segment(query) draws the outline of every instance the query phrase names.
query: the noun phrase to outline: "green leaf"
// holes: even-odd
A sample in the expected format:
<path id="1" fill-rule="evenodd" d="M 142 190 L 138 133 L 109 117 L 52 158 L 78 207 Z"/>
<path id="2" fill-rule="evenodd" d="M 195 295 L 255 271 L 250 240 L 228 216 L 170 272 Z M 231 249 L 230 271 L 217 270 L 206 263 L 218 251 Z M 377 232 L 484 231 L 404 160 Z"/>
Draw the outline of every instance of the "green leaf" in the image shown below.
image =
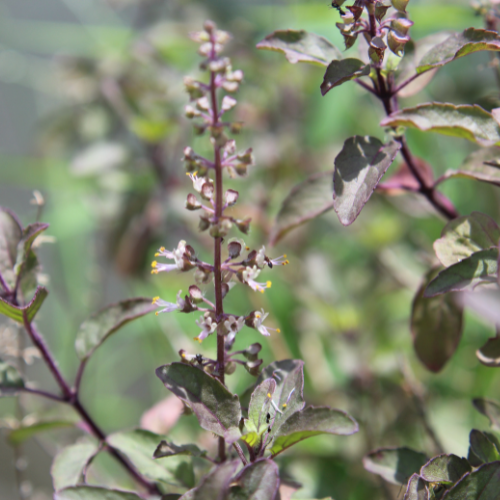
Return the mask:
<path id="1" fill-rule="evenodd" d="M 190 406 L 196 415 L 202 428 L 225 438 L 232 443 L 240 437 L 239 424 L 241 416 L 241 408 L 238 396 L 233 394 L 219 381 L 202 370 L 193 366 L 182 363 L 174 363 L 157 368 L 156 374 L 168 389 Z"/>
<path id="2" fill-rule="evenodd" d="M 22 227 L 15 214 L 6 208 L 0 207 L 0 273 L 8 286 L 12 289 L 15 285 L 16 278 L 13 269 L 15 265 L 17 256 L 17 247 L 22 237 Z M 0 291 L 3 291 L 1 287 Z"/>
<path id="3" fill-rule="evenodd" d="M 48 291 L 40 285 L 36 290 L 35 294 L 31 301 L 25 307 L 18 307 L 13 305 L 1 298 L 0 299 L 0 313 L 19 323 L 24 324 L 23 314 L 26 313 L 28 322 L 31 322 L 42 305 L 45 299 L 48 295 Z"/>
<path id="4" fill-rule="evenodd" d="M 228 500 L 267 500 L 274 499 L 277 493 L 280 483 L 278 466 L 272 460 L 266 459 L 261 459 L 243 468 L 236 478 L 232 480 Z"/>
<path id="5" fill-rule="evenodd" d="M 345 435 L 350 435 L 357 432 L 359 429 L 357 422 L 349 415 L 343 411 L 331 409 L 327 407 L 309 407 L 304 410 L 296 412 L 280 425 L 279 430 L 276 432 L 272 447 L 270 450 L 273 456 L 277 455 L 289 447 L 307 438 L 322 434 Z"/>
<path id="6" fill-rule="evenodd" d="M 365 469 L 380 476 L 390 483 L 405 485 L 413 474 L 418 473 L 423 465 L 429 460 L 423 453 L 417 452 L 406 447 L 401 448 L 381 448 L 370 453 L 363 458 L 363 464 Z"/>
<path id="7" fill-rule="evenodd" d="M 500 149 L 496 146 L 492 146 L 488 148 L 482 148 L 470 154 L 461 165 L 458 170 L 448 169 L 442 177 L 437 181 L 440 182 L 454 177 L 472 179 L 500 186 Z"/>
<path id="8" fill-rule="evenodd" d="M 29 256 L 31 249 L 33 243 L 37 236 L 38 236 L 49 227 L 49 224 L 41 223 L 37 222 L 30 225 L 23 229 L 22 238 L 18 244 L 17 251 L 17 255 L 16 259 L 15 270 L 16 275 L 19 275 Z"/>
<path id="9" fill-rule="evenodd" d="M 51 469 L 51 473 L 53 480 L 53 486 L 56 491 L 69 486 L 73 486 L 83 481 L 83 473 L 88 464 L 97 453 L 99 449 L 98 444 L 87 442 L 85 443 L 77 443 L 62 449 L 55 457 Z"/>
<path id="10" fill-rule="evenodd" d="M 480 459 L 484 463 L 488 463 L 500 460 L 500 455 L 498 447 L 498 442 L 494 436 L 474 429 L 471 432 L 469 437 L 471 450 L 476 457 Z"/>
<path id="11" fill-rule="evenodd" d="M 449 490 L 443 498 L 443 500 L 497 500 L 500 489 L 500 462 L 493 462 L 482 466 L 465 476 L 455 485 Z"/>
<path id="12" fill-rule="evenodd" d="M 403 500 L 429 500 L 429 496 L 427 486 L 425 481 L 417 474 L 413 474 L 409 480 L 405 495 Z"/>
<path id="13" fill-rule="evenodd" d="M 476 351 L 476 355 L 478 359 L 483 365 L 491 367 L 500 367 L 500 337 L 494 337 L 489 339 L 481 348 Z"/>
<path id="14" fill-rule="evenodd" d="M 200 450 L 195 444 L 190 444 L 178 446 L 173 443 L 169 443 L 163 439 L 154 452 L 153 457 L 156 458 L 171 457 L 169 456 L 181 455 L 196 456 L 198 457 L 205 456 L 207 452 Z"/>
<path id="15" fill-rule="evenodd" d="M 16 368 L 3 361 L 0 358 L 0 396 L 11 396 L 16 394 L 20 389 L 24 388 L 24 382 L 20 374 Z"/>
<path id="16" fill-rule="evenodd" d="M 427 132 L 434 132 L 450 136 L 462 138 L 475 142 L 483 146 L 491 146 L 495 144 L 500 144 L 500 128 L 492 115 L 478 105 L 456 105 L 445 103 L 426 103 L 415 107 L 403 109 L 392 114 L 381 121 L 381 127 L 404 127 L 415 128 Z"/>
<path id="17" fill-rule="evenodd" d="M 467 460 L 452 454 L 450 455 L 443 454 L 433 458 L 421 468 L 420 475 L 422 478 L 428 482 L 451 484 L 455 483 L 465 474 L 471 471 L 471 467 Z"/>
<path id="18" fill-rule="evenodd" d="M 75 346 L 77 354 L 81 360 L 87 360 L 93 353 L 108 337 L 130 321 L 141 317 L 157 309 L 152 303 L 151 299 L 138 297 L 140 298 L 128 299 L 115 304 L 110 305 L 93 315 L 82 323 L 76 337 Z"/>
<path id="19" fill-rule="evenodd" d="M 469 28 L 462 33 L 457 33 L 452 35 L 444 41 L 436 46 L 424 55 L 417 68 L 417 73 L 421 73 L 434 68 L 438 68 L 459 58 L 478 51 L 500 51 L 500 36 L 495 32 L 482 29 Z"/>
<path id="20" fill-rule="evenodd" d="M 434 245 L 434 249 L 438 258 L 444 266 L 450 266 L 457 263 L 479 251 L 497 247 L 500 240 L 500 229 L 494 220 L 487 215 L 474 211 L 471 215 L 459 217 L 449 222 L 444 228 L 441 234 L 441 238 L 435 241 Z"/>
<path id="21" fill-rule="evenodd" d="M 263 40 L 257 44 L 257 48 L 267 50 L 275 51 L 283 53 L 289 62 L 293 63 L 302 62 L 313 63 L 327 66 L 333 60 L 342 58 L 341 52 L 327 40 L 320 36 L 301 30 L 279 30 L 270 34 Z"/>
<path id="22" fill-rule="evenodd" d="M 332 61 L 328 66 L 323 79 L 320 89 L 323 96 L 333 88 L 338 86 L 346 82 L 360 77 L 369 75 L 371 68 L 369 64 L 367 64 L 360 60 L 353 58 L 349 58 L 345 59 Z"/>
<path id="23" fill-rule="evenodd" d="M 193 499 L 196 500 L 225 500 L 232 478 L 232 477 L 240 462 L 234 461 L 228 461 L 218 466 L 202 480 L 199 486 L 195 489 Z M 184 496 L 180 498 L 184 500 Z"/>
<path id="24" fill-rule="evenodd" d="M 54 500 L 140 500 L 142 498 L 135 494 L 135 493 L 109 489 L 95 486 L 75 486 L 67 488 L 55 492 L 54 496 Z"/>
<path id="25" fill-rule="evenodd" d="M 332 209 L 333 205 L 332 197 L 333 187 L 332 182 L 333 172 L 322 172 L 311 176 L 301 183 L 293 188 L 283 202 L 275 221 L 271 231 L 270 240 L 271 245 L 275 245 L 284 235 L 294 228 Z"/>
<path id="26" fill-rule="evenodd" d="M 500 404 L 496 401 L 491 400 L 484 398 L 477 398 L 472 401 L 473 406 L 482 414 L 486 416 L 489 419 L 493 429 L 500 430 Z"/>
<path id="27" fill-rule="evenodd" d="M 400 143 L 393 141 L 384 145 L 377 139 L 373 137 L 354 136 L 346 140 L 342 150 L 335 160 L 334 187 L 334 208 L 342 225 L 350 225 L 355 221 L 362 209 L 369 199 L 380 180 L 390 166 L 401 147 Z"/>
<path id="28" fill-rule="evenodd" d="M 435 373 L 439 372 L 456 351 L 462 335 L 463 321 L 463 309 L 457 302 L 452 294 L 444 294 L 429 298 L 423 296 L 429 284 L 439 271 L 435 268 L 427 273 L 412 303 L 411 322 L 411 330 L 414 348 L 419 360 L 431 371 Z"/>
<path id="29" fill-rule="evenodd" d="M 498 269 L 498 249 L 491 249 L 477 252 L 458 263 L 453 265 L 442 271 L 430 282 L 424 294 L 424 297 L 432 297 L 439 294 L 455 291 L 473 290 L 479 285 L 485 283 L 492 283 L 496 282 Z"/>
<path id="30" fill-rule="evenodd" d="M 154 460 L 153 456 L 161 437 L 155 433 L 141 429 L 135 429 L 130 431 L 118 432 L 110 435 L 106 440 L 109 445 L 126 455 L 138 471 L 143 475 L 155 481 L 162 481 L 175 484 L 176 482 L 173 473 L 179 462 L 161 462 Z"/>
<path id="31" fill-rule="evenodd" d="M 13 430 L 8 433 L 8 441 L 13 445 L 18 445 L 37 434 L 43 432 L 45 432 L 57 429 L 73 427 L 75 426 L 75 422 L 66 420 L 40 420 L 30 425 L 24 425 Z"/>

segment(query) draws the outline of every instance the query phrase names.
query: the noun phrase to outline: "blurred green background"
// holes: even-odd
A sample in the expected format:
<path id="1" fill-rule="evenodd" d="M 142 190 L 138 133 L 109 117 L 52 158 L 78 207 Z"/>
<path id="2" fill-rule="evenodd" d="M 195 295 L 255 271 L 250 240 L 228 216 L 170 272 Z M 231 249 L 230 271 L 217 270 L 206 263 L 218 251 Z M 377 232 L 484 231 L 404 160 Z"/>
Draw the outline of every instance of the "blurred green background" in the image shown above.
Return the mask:
<path id="1" fill-rule="evenodd" d="M 197 215 L 181 209 L 190 185 L 184 174 L 181 149 L 189 144 L 203 154 L 207 138 L 194 137 L 184 114 L 183 75 L 197 75 L 196 45 L 186 36 L 210 17 L 235 37 L 229 48 L 234 67 L 246 72 L 234 117 L 247 125 L 237 140 L 240 149 L 254 148 L 257 161 L 246 182 L 227 182 L 241 193 L 236 213 L 253 217 L 252 233 L 246 240 L 251 247 L 266 244 L 278 208 L 292 187 L 312 173 L 333 170 L 333 160 L 348 136 L 371 134 L 383 140 L 384 132 L 377 126 L 383 111 L 373 98 L 354 84 L 343 85 L 322 98 L 318 89 L 323 75 L 321 67 L 288 64 L 279 54 L 256 51 L 255 44 L 274 29 L 304 29 L 326 36 L 340 48 L 344 44 L 335 26 L 339 15 L 326 1 L 160 0 L 4 0 L 0 7 L 0 204 L 15 210 L 25 225 L 37 219 L 37 208 L 30 201 L 39 189 L 46 202 L 40 219 L 52 225 L 39 252 L 50 293 L 37 322 L 69 379 L 78 368 L 73 339 L 80 322 L 96 309 L 114 301 L 138 295 L 157 296 L 172 302 L 179 288 L 186 291 L 192 280 L 188 274 L 150 276 L 150 262 L 157 247 L 173 248 L 183 238 L 210 259 L 210 238 L 197 232 Z M 278 460 L 285 473 L 303 485 L 293 498 L 321 498 L 330 495 L 337 500 L 386 499 L 379 480 L 362 469 L 361 456 L 375 447 L 405 445 L 433 454 L 434 450 L 415 408 L 414 396 L 421 393 L 427 403 L 428 418 L 447 452 L 466 455 L 470 427 L 487 428 L 486 420 L 472 410 L 471 397 L 498 397 L 499 374 L 479 364 L 474 354 L 493 330 L 469 313 L 458 352 L 439 375 L 426 373 L 413 354 L 408 322 L 411 302 L 423 274 L 434 262 L 432 244 L 445 224 L 422 200 L 408 196 L 388 198 L 375 194 L 352 227 L 342 228 L 333 211 L 290 233 L 268 255 L 288 254 L 291 265 L 262 273 L 274 286 L 262 296 L 237 286 L 227 297 L 227 311 L 243 314 L 261 306 L 270 312 L 269 323 L 283 332 L 264 339 L 255 330 L 243 329 L 235 347 L 262 342 L 264 364 L 291 356 L 305 359 L 307 402 L 326 404 L 349 411 L 362 424 L 360 433 L 350 438 L 312 438 Z M 199 345 L 192 340 L 198 332 L 193 315 L 171 314 L 137 321 L 111 338 L 90 361 L 83 383 L 82 400 L 107 432 L 137 426 L 144 412 L 168 394 L 153 372 L 157 366 L 176 359 L 179 348 L 214 356 L 214 336 Z M 402 107 L 428 101 L 478 104 L 488 109 L 499 106 L 499 92 L 487 53 L 461 59 L 441 70 L 425 91 L 401 102 Z M 22 484 L 26 499 L 51 499 L 50 456 L 79 435 L 75 431 L 51 430 L 23 444 Z M 465 1 L 411 0 L 408 12 L 415 24 L 410 33 L 415 40 L 440 30 L 457 31 L 483 24 Z M 411 151 L 431 164 L 437 176 L 449 168 L 457 168 L 474 146 L 458 139 L 409 132 Z M 465 180 L 449 180 L 443 188 L 463 215 L 477 209 L 499 219 L 498 195 L 494 187 Z M 14 453 L 4 438 L 0 442 L 0 499 L 16 499 Z M 182 417 L 169 435 L 180 445 L 198 436 L 205 447 L 212 439 L 200 433 L 193 417 Z M 30 418 L 53 418 L 58 409 L 45 401 L 23 396 L 22 412 Z M 36 358 L 27 367 L 28 378 L 42 388 L 56 389 L 45 366 Z M 16 348 L 16 333 L 10 324 L 0 323 L 0 354 L 9 356 Z M 1 426 L 8 428 L 19 410 L 13 397 L 0 400 Z M 121 474 L 119 467 L 103 456 L 101 482 L 114 484 L 113 473 Z M 240 369 L 229 380 L 230 388 L 242 392 L 253 379 Z M 398 488 L 391 488 L 393 499 L 402 496 Z"/>

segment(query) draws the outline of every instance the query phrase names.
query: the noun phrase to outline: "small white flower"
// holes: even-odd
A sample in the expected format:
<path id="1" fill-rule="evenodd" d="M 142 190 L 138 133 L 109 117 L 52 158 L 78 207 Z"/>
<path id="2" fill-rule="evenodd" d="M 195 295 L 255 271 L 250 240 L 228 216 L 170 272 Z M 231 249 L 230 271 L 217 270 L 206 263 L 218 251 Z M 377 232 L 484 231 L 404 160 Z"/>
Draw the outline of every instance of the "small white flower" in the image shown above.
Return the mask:
<path id="1" fill-rule="evenodd" d="M 156 261 L 152 261 L 152 274 L 157 274 L 160 272 L 169 272 L 178 269 L 182 271 L 185 265 L 184 256 L 186 249 L 186 241 L 182 240 L 179 243 L 177 248 L 172 251 L 165 250 L 162 246 L 154 256 L 160 256 L 175 261 L 175 264 L 171 264 L 159 263 Z"/>
<path id="2" fill-rule="evenodd" d="M 196 337 L 194 339 L 201 343 L 203 340 L 216 330 L 217 324 L 213 319 L 208 310 L 204 315 L 197 320 L 196 323 L 201 329 L 202 327 L 202 332 Z"/>
<path id="3" fill-rule="evenodd" d="M 167 313 L 172 312 L 176 310 L 180 310 L 184 309 L 185 305 L 185 300 L 181 298 L 182 289 L 178 291 L 177 298 L 177 303 L 171 303 L 163 300 L 158 297 L 153 298 L 152 304 L 156 305 L 157 307 L 162 308 L 154 313 L 157 315 L 160 313 Z"/>
<path id="4" fill-rule="evenodd" d="M 265 288 L 270 288 L 272 284 L 271 281 L 263 282 L 258 282 L 254 279 L 259 275 L 260 269 L 256 266 L 251 267 L 253 268 L 247 267 L 242 273 L 242 277 L 243 281 L 255 291 L 260 291 L 258 292 L 264 293 Z"/>
<path id="5" fill-rule="evenodd" d="M 193 183 L 193 186 L 196 191 L 201 193 L 203 185 L 208 181 L 205 177 L 198 177 L 196 172 L 193 173 L 187 173 L 187 174 L 191 179 Z"/>
<path id="6" fill-rule="evenodd" d="M 261 246 L 263 247 L 259 250 L 255 259 L 255 261 L 258 267 L 261 269 L 265 266 L 266 260 L 265 250 L 265 246 Z"/>
<path id="7" fill-rule="evenodd" d="M 270 336 L 270 332 L 274 331 L 280 334 L 280 329 L 276 329 L 264 326 L 263 323 L 267 317 L 269 313 L 265 313 L 263 308 L 260 312 L 255 312 L 253 320 L 253 327 L 260 333 L 265 336 Z"/>
<path id="8" fill-rule="evenodd" d="M 229 333 L 226 336 L 226 343 L 232 345 L 237 333 L 242 329 L 245 324 L 245 316 L 237 317 L 233 316 L 229 316 L 224 322 L 224 326 Z"/>

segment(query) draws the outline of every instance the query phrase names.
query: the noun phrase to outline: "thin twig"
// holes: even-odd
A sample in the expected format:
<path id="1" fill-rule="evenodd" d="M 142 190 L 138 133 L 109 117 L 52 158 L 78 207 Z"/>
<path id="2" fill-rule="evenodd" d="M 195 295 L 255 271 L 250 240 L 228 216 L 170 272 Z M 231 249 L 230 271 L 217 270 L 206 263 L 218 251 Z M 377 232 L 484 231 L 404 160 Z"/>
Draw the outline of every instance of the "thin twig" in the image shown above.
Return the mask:
<path id="1" fill-rule="evenodd" d="M 68 401 L 61 397 L 61 396 L 41 390 L 31 388 L 27 387 L 24 387 L 20 389 L 19 388 L 19 392 L 23 392 L 40 396 L 49 399 L 53 400 L 60 403 L 68 403 Z"/>
<path id="2" fill-rule="evenodd" d="M 237 442 L 233 443 L 233 446 L 236 450 L 244 466 L 248 465 L 248 462 L 245 456 L 241 447 Z"/>

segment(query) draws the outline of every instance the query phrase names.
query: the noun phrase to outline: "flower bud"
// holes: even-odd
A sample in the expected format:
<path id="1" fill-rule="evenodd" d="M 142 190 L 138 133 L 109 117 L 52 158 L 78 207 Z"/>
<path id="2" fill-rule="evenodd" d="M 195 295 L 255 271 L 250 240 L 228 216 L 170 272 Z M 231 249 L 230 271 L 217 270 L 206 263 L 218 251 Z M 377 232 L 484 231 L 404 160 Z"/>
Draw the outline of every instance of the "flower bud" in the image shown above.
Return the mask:
<path id="1" fill-rule="evenodd" d="M 240 194 L 236 191 L 231 189 L 228 189 L 225 194 L 225 198 L 227 206 L 233 206 L 237 202 L 239 195 Z"/>
<path id="2" fill-rule="evenodd" d="M 228 246 L 228 253 L 230 258 L 233 259 L 238 258 L 241 253 L 243 246 L 240 240 L 234 239 L 233 239 L 229 241 Z"/>
<path id="3" fill-rule="evenodd" d="M 243 351 L 243 356 L 250 361 L 255 361 L 258 359 L 258 355 L 262 348 L 262 345 L 259 343 L 255 343 L 251 345 L 248 348 Z"/>
<path id="4" fill-rule="evenodd" d="M 361 16 L 363 12 L 363 7 L 359 6 L 348 6 L 347 8 L 352 14 L 355 22 L 358 21 Z"/>
<path id="5" fill-rule="evenodd" d="M 390 3 L 389 5 L 385 5 L 383 1 L 378 1 L 375 5 L 375 16 L 378 22 L 381 23 L 386 14 L 388 9 L 390 8 Z"/>
<path id="6" fill-rule="evenodd" d="M 207 124 L 193 123 L 193 129 L 196 135 L 200 136 L 204 134 L 207 128 Z"/>
<path id="7" fill-rule="evenodd" d="M 236 369 L 236 363 L 233 361 L 229 361 L 225 366 L 225 367 L 224 371 L 226 375 L 230 375 L 234 373 Z"/>
<path id="8" fill-rule="evenodd" d="M 406 8 L 408 3 L 409 3 L 409 0 L 392 0 L 392 4 L 395 9 L 401 12 L 406 12 Z"/>
<path id="9" fill-rule="evenodd" d="M 199 267 L 194 273 L 194 278 L 196 283 L 201 285 L 202 284 L 206 284 L 210 282 L 211 276 L 211 272 L 203 268 Z"/>
<path id="10" fill-rule="evenodd" d="M 215 60 L 210 61 L 208 64 L 208 69 L 213 72 L 218 73 L 225 73 L 227 69 L 230 65 L 230 59 L 226 57 L 222 58 L 219 58 Z"/>
<path id="11" fill-rule="evenodd" d="M 226 80 L 232 82 L 240 83 L 243 79 L 244 75 L 242 71 L 240 70 L 236 70 L 233 72 L 229 72 L 226 76 Z"/>
<path id="12" fill-rule="evenodd" d="M 242 163 L 246 165 L 252 165 L 254 161 L 252 152 L 252 148 L 248 148 L 246 151 L 237 155 L 237 159 Z"/>
<path id="13" fill-rule="evenodd" d="M 242 233 L 247 234 L 249 233 L 250 227 L 251 218 L 248 218 L 244 220 L 240 220 L 236 221 L 236 224 L 238 228 Z"/>
<path id="14" fill-rule="evenodd" d="M 199 110 L 204 111 L 208 111 L 210 108 L 210 104 L 208 98 L 205 96 L 196 100 L 196 106 Z"/>
<path id="15" fill-rule="evenodd" d="M 221 110 L 224 112 L 231 110 L 237 103 L 236 99 L 232 97 L 228 96 L 224 96 L 224 97 L 221 104 Z"/>
<path id="16" fill-rule="evenodd" d="M 234 154 L 236 150 L 236 141 L 233 139 L 227 141 L 224 147 L 224 150 L 227 155 L 234 155 Z"/>
<path id="17" fill-rule="evenodd" d="M 390 31 L 387 37 L 388 44 L 391 51 L 398 56 L 403 55 L 406 44 L 410 39 L 409 35 L 405 35 Z"/>
<path id="18" fill-rule="evenodd" d="M 250 374 L 254 376 L 258 376 L 260 372 L 260 367 L 263 361 L 262 359 L 258 359 L 260 360 L 253 361 L 249 361 L 244 365 L 247 370 Z"/>
<path id="19" fill-rule="evenodd" d="M 197 310 L 198 309 L 191 299 L 187 294 L 184 299 L 184 304 L 182 309 L 179 309 L 179 312 L 186 313 L 190 313 Z"/>
<path id="20" fill-rule="evenodd" d="M 381 37 L 373 37 L 371 41 L 370 40 L 369 56 L 372 61 L 377 64 L 383 61 L 385 51 L 387 47 Z"/>
<path id="21" fill-rule="evenodd" d="M 191 285 L 189 288 L 189 294 L 194 303 L 198 303 L 203 300 L 202 299 L 202 293 L 200 289 L 195 285 Z"/>
<path id="22" fill-rule="evenodd" d="M 232 122 L 230 125 L 230 132 L 234 134 L 238 134 L 240 133 L 243 126 L 243 122 Z"/>
<path id="23" fill-rule="evenodd" d="M 185 205 L 186 209 L 192 211 L 197 210 L 201 208 L 201 205 L 194 194 L 190 193 L 189 195 L 188 193 L 187 199 Z"/>
<path id="24" fill-rule="evenodd" d="M 188 76 L 184 78 L 184 84 L 185 88 L 189 95 L 191 100 L 194 100 L 204 96 L 205 92 L 198 81 L 195 80 L 191 77 Z"/>
<path id="25" fill-rule="evenodd" d="M 229 285 L 227 283 L 223 283 L 221 284 L 222 298 L 224 298 L 226 296 L 230 289 Z"/>
<path id="26" fill-rule="evenodd" d="M 231 38 L 231 36 L 228 32 L 220 30 L 217 30 L 215 33 L 214 39 L 216 43 L 220 44 L 224 44 L 228 42 Z"/>
<path id="27" fill-rule="evenodd" d="M 210 227 L 209 234 L 214 238 L 221 238 L 226 237 L 228 233 L 232 226 L 232 222 L 227 219 L 221 219 L 218 224 L 215 224 Z"/>
<path id="28" fill-rule="evenodd" d="M 217 28 L 217 27 L 216 23 L 210 20 L 206 20 L 203 25 L 204 30 L 209 34 L 212 34 Z"/>
<path id="29" fill-rule="evenodd" d="M 191 105 L 186 105 L 184 109 L 185 113 L 185 115 L 188 119 L 192 119 L 200 116 L 201 115 L 200 111 Z"/>
<path id="30" fill-rule="evenodd" d="M 210 220 L 210 215 L 205 212 L 203 215 L 200 215 L 199 225 L 198 227 L 201 232 L 207 230 L 210 226 L 211 225 Z"/>
<path id="31" fill-rule="evenodd" d="M 226 92 L 232 93 L 236 92 L 239 88 L 239 84 L 236 82 L 234 82 L 228 81 L 227 80 L 223 82 L 222 87 Z"/>
<path id="32" fill-rule="evenodd" d="M 189 34 L 189 37 L 194 41 L 198 43 L 209 42 L 210 38 L 209 34 L 205 31 L 202 31 L 198 32 L 193 32 Z"/>
<path id="33" fill-rule="evenodd" d="M 402 35 L 406 35 L 411 27 L 414 23 L 410 20 L 406 18 L 398 18 L 391 21 L 391 26 L 398 34 Z"/>
<path id="34" fill-rule="evenodd" d="M 213 197 L 215 188 L 213 182 L 209 181 L 208 181 L 203 184 L 203 185 L 201 189 L 201 196 L 205 199 L 210 201 Z"/>
<path id="35" fill-rule="evenodd" d="M 198 50 L 198 54 L 205 57 L 209 57 L 212 51 L 212 43 L 210 42 L 206 42 L 201 45 Z"/>

